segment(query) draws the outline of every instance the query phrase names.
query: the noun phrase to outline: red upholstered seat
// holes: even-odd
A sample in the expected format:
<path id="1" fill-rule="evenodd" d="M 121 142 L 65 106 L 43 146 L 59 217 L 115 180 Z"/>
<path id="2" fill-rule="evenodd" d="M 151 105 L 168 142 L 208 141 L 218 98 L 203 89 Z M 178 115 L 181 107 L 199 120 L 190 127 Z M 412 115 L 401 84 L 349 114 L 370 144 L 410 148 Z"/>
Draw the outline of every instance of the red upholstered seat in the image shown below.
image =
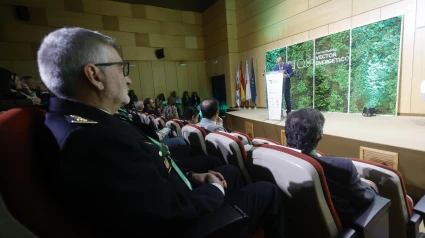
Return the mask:
<path id="1" fill-rule="evenodd" d="M 183 138 L 187 140 L 191 145 L 194 152 L 200 155 L 203 154 L 207 154 L 207 151 L 205 142 L 205 138 L 207 134 L 205 130 L 201 127 L 193 124 L 189 124 L 185 126 L 182 129 Z"/>
<path id="2" fill-rule="evenodd" d="M 37 108 L 16 108 L 0 114 L 0 149 L 1 153 L 0 162 L 0 193 L 9 212 L 0 209 L 0 217 L 4 215 L 9 215 L 8 212 L 14 217 L 9 220 L 16 219 L 34 234 L 40 237 L 47 238 L 70 237 L 96 237 L 89 233 L 87 228 L 70 220 L 63 209 L 59 206 L 54 198 L 49 192 L 45 182 L 42 177 L 42 172 L 40 166 L 41 160 L 48 158 L 38 156 L 35 151 L 49 150 L 52 148 L 41 148 L 47 141 L 49 137 L 48 131 L 44 126 L 44 111 Z M 36 148 L 34 145 L 34 136 L 42 144 Z"/>

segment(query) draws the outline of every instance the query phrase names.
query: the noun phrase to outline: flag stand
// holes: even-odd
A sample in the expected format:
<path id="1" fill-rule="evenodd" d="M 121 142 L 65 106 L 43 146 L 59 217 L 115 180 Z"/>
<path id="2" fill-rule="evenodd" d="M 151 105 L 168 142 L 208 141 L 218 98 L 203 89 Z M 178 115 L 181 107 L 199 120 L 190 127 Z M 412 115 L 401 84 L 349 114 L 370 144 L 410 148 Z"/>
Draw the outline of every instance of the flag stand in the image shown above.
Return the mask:
<path id="1" fill-rule="evenodd" d="M 249 100 L 249 102 L 248 109 L 251 110 L 250 103 L 251 100 Z"/>

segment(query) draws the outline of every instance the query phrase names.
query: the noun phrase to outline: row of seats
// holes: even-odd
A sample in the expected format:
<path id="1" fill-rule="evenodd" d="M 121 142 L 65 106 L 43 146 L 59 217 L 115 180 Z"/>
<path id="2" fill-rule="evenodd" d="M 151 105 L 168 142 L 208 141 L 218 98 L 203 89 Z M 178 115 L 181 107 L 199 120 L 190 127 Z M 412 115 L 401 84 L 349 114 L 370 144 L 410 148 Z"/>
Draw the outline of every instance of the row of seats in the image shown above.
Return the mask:
<path id="1" fill-rule="evenodd" d="M 358 172 L 361 176 L 376 183 L 380 192 L 375 201 L 354 223 L 352 227 L 344 229 L 333 205 L 323 170 L 320 164 L 314 159 L 297 150 L 283 146 L 277 142 L 266 138 L 255 138 L 251 140 L 246 134 L 239 132 L 228 133 L 224 132 L 214 132 L 208 133 L 201 127 L 194 125 L 187 125 L 182 128 L 182 135 L 192 146 L 203 148 L 204 153 L 217 156 L 225 163 L 238 166 L 247 184 L 258 181 L 268 181 L 277 184 L 285 198 L 286 212 L 292 221 L 291 230 L 300 237 L 390 237 L 394 238 L 413 237 L 425 237 L 424 234 L 419 233 L 419 226 L 425 217 L 425 195 L 414 208 L 413 202 L 407 194 L 403 178 L 400 172 L 392 168 L 380 164 L 351 158 Z M 303 229 L 306 225 L 310 229 Z M 323 156 L 322 152 L 317 153 Z"/>
<path id="2" fill-rule="evenodd" d="M 207 132 L 199 126 L 190 124 L 185 126 L 179 120 L 163 121 L 167 127 L 176 127 L 176 133 L 187 140 L 194 148 L 200 148 L 203 153 L 215 155 L 225 163 L 238 166 L 247 184 L 256 181 L 269 181 L 278 185 L 284 195 L 285 213 L 289 219 L 287 228 L 293 237 L 419 237 L 419 225 L 425 216 L 425 198 L 421 199 L 415 207 L 408 198 L 401 174 L 391 168 L 378 164 L 352 159 L 359 173 L 366 178 L 376 182 L 380 191 L 374 203 L 358 217 L 352 226 L 343 228 L 333 205 L 323 170 L 318 162 L 296 150 L 281 146 L 278 142 L 263 138 L 251 138 L 243 133 Z M 15 109 L 0 115 L 0 134 L 5 135 L 0 140 L 0 149 L 2 153 L 0 164 L 0 236 L 3 228 L 19 227 L 22 237 L 33 237 L 24 227 L 43 237 L 57 237 L 58 233 L 63 237 L 91 237 L 82 234 L 57 206 L 53 198 L 49 197 L 46 188 L 40 178 L 40 172 L 32 157 L 32 141 L 44 120 L 44 111 L 34 108 L 30 109 Z M 223 220 L 225 216 L 213 213 L 204 224 L 194 226 L 201 233 L 212 227 L 211 221 L 214 217 Z M 231 209 L 223 209 L 227 213 L 235 211 Z M 63 234 L 70 230 L 70 234 Z M 24 226 L 20 225 L 18 219 Z"/>

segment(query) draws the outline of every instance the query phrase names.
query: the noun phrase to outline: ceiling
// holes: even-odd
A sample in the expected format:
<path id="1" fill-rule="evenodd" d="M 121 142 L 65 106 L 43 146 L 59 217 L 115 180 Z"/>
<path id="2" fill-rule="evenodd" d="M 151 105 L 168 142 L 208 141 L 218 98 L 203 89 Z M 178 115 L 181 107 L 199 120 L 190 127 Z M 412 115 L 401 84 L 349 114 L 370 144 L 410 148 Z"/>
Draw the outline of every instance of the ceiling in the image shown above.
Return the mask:
<path id="1" fill-rule="evenodd" d="M 178 10 L 189 11 L 199 12 L 203 12 L 207 9 L 214 3 L 218 0 L 112 0 L 114 1 L 135 4 L 140 4 L 160 7 Z"/>

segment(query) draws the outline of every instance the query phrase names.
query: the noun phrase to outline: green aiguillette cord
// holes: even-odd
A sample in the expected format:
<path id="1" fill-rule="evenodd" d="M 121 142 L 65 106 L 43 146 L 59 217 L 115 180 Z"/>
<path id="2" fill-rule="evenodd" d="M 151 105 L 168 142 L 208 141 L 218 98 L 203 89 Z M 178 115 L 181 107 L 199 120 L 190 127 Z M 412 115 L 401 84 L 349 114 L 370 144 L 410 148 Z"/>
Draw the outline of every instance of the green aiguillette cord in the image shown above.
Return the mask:
<path id="1" fill-rule="evenodd" d="M 140 133 L 146 137 L 153 143 L 159 147 L 162 154 L 162 156 L 166 157 L 170 155 L 169 151 L 159 142 L 156 140 L 148 136 L 144 133 L 140 129 L 136 127 L 140 132 Z M 169 157 L 171 161 L 171 164 L 174 169 L 178 174 L 183 181 L 189 188 L 191 190 L 192 190 L 192 186 L 191 184 L 183 173 L 177 165 L 172 158 Z M 128 121 L 125 122 L 129 123 Z"/>

